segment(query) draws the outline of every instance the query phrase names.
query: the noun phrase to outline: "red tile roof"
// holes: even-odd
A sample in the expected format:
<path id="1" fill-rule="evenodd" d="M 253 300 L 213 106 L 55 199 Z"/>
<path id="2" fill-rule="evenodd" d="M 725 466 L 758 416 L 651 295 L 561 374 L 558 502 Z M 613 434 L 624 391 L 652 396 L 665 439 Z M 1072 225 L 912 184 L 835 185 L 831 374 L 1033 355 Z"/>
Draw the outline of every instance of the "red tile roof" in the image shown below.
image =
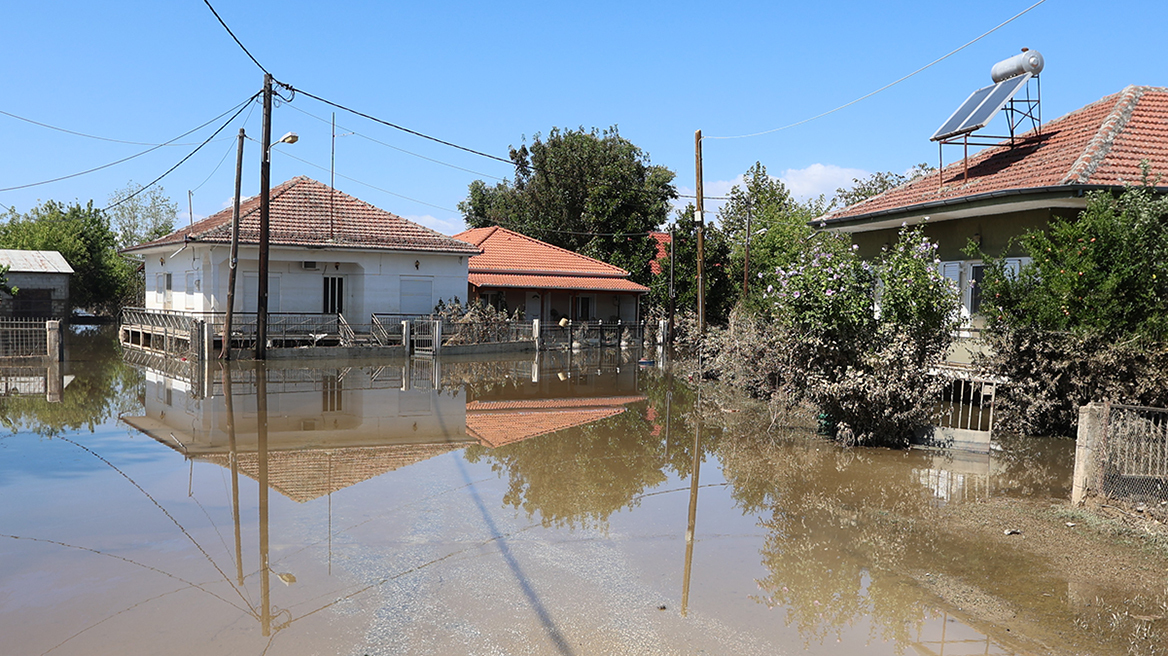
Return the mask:
<path id="1" fill-rule="evenodd" d="M 649 235 L 655 242 L 656 250 L 655 257 L 650 263 L 651 272 L 655 275 L 660 274 L 662 270 L 661 262 L 669 257 L 669 246 L 671 243 L 671 234 L 666 232 L 653 232 Z"/>
<path id="2" fill-rule="evenodd" d="M 482 253 L 469 259 L 469 282 L 476 286 L 554 289 L 573 289 L 593 291 L 625 291 L 645 293 L 649 288 L 626 280 L 629 272 L 620 268 L 497 226 L 468 230 L 453 236 L 481 248 Z"/>
<path id="3" fill-rule="evenodd" d="M 524 275 L 477 273 L 471 272 L 468 277 L 470 284 L 480 287 L 496 287 L 534 289 L 561 289 L 587 291 L 635 292 L 642 293 L 648 292 L 648 288 L 623 278 L 541 275 Z"/>
<path id="4" fill-rule="evenodd" d="M 270 192 L 270 243 L 275 246 L 301 246 L 404 251 L 424 251 L 476 255 L 480 251 L 470 244 L 442 234 L 366 203 L 307 177 L 296 177 L 275 187 Z M 125 249 L 132 252 L 157 246 L 179 244 L 189 240 L 210 243 L 230 243 L 232 210 L 229 208 L 159 239 Z M 255 245 L 259 244 L 259 196 L 241 202 L 240 244 Z"/>
<path id="5" fill-rule="evenodd" d="M 1147 158 L 1154 174 L 1168 174 L 1168 88 L 1129 86 L 1121 92 L 1104 98 L 1020 136 L 1013 148 L 1007 140 L 969 157 L 969 180 L 964 179 L 964 163 L 959 160 L 934 173 L 822 217 L 828 225 L 861 222 L 881 216 L 920 211 L 988 198 L 995 194 L 1067 190 L 1085 187 L 1116 187 L 1141 182 L 1140 162 Z"/>

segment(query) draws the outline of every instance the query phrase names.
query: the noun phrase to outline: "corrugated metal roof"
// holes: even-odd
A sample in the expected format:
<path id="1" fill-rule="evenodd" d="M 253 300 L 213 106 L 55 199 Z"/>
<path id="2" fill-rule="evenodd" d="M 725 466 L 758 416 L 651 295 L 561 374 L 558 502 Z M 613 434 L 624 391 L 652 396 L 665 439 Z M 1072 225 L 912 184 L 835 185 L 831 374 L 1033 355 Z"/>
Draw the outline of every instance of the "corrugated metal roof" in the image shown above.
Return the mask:
<path id="1" fill-rule="evenodd" d="M 62 255 L 56 251 L 20 250 L 0 249 L 0 267 L 7 266 L 10 272 L 17 273 L 58 273 L 71 274 L 75 272 Z"/>

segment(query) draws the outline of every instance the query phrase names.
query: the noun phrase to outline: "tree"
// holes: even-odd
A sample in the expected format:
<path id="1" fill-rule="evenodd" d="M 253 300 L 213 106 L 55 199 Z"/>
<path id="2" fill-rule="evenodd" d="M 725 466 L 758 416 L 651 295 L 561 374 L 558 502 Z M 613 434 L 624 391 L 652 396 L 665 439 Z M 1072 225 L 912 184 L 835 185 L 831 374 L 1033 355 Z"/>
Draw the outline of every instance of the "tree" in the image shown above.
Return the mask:
<path id="1" fill-rule="evenodd" d="M 769 176 L 761 162 L 757 162 L 745 173 L 743 185 L 734 185 L 728 195 L 729 199 L 719 211 L 719 225 L 730 245 L 729 268 L 728 275 L 734 283 L 733 292 L 737 299 L 748 263 L 752 283 L 749 291 L 752 309 L 758 310 L 764 285 L 757 285 L 757 274 L 789 266 L 798 256 L 800 245 L 813 231 L 808 224 L 826 210 L 822 199 L 815 199 L 803 204 L 794 198 L 781 180 Z M 749 238 L 749 264 L 746 260 L 746 247 Z M 750 225 L 749 236 L 747 230 L 748 216 Z"/>
<path id="2" fill-rule="evenodd" d="M 697 309 L 697 258 L 696 225 L 693 219 L 695 209 L 692 204 L 677 213 L 669 229 L 674 238 L 669 247 L 672 252 L 672 257 L 667 256 L 660 261 L 661 273 L 653 277 L 650 284 L 650 303 L 660 310 L 668 307 L 671 266 L 674 285 L 675 307 L 678 312 Z M 730 249 L 725 235 L 717 226 L 710 224 L 704 229 L 704 275 L 706 283 L 706 317 L 708 322 L 717 324 L 725 321 L 737 297 L 737 284 L 730 278 L 726 264 L 729 260 Z"/>
<path id="3" fill-rule="evenodd" d="M 479 179 L 469 185 L 468 197 L 458 205 L 470 227 L 502 226 L 564 248 L 628 269 L 633 280 L 647 285 L 652 276 L 649 265 L 655 254 L 655 242 L 647 235 L 668 220 L 671 199 L 675 198 L 674 173 L 663 166 L 651 165 L 647 154 L 620 136 L 615 126 L 604 131 L 552 129 L 545 138 L 536 133 L 530 146 L 522 145 L 509 151 L 516 170 L 514 183 L 505 180 L 491 187 Z"/>
<path id="4" fill-rule="evenodd" d="M 0 293 L 11 295 L 16 291 L 8 283 L 6 276 L 9 269 L 7 266 L 0 265 Z"/>
<path id="5" fill-rule="evenodd" d="M 921 163 L 914 166 L 907 175 L 891 172 L 876 172 L 864 178 L 854 178 L 852 188 L 838 188 L 828 208 L 840 208 L 850 206 L 926 175 L 936 169 L 925 163 Z"/>
<path id="6" fill-rule="evenodd" d="M 114 312 L 123 303 L 129 286 L 128 281 L 135 275 L 133 266 L 117 254 L 115 238 L 105 213 L 93 207 L 92 201 L 83 206 L 76 202 L 68 206 L 56 201 L 47 201 L 23 215 L 10 215 L 9 221 L 0 227 L 0 247 L 30 250 L 54 250 L 60 252 L 74 270 L 70 280 L 70 299 L 73 306 L 104 313 Z"/>
<path id="7" fill-rule="evenodd" d="M 157 239 L 173 232 L 178 208 L 177 203 L 172 202 L 161 187 L 152 187 L 142 193 L 142 186 L 130 181 L 125 188 L 117 190 L 110 196 L 110 204 L 127 199 L 112 207 L 108 212 L 112 228 L 115 233 L 118 250 Z"/>

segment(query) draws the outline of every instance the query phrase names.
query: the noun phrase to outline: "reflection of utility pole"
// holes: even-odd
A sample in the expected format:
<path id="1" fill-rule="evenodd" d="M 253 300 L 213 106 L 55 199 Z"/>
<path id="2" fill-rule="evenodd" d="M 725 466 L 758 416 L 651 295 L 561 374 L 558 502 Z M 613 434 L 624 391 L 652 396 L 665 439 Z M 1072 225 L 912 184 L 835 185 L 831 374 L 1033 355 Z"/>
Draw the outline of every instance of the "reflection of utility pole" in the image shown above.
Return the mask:
<path id="1" fill-rule="evenodd" d="M 270 635 L 271 629 L 269 540 L 268 519 L 268 420 L 266 378 L 266 369 L 264 363 L 258 363 L 256 369 L 257 417 L 257 447 L 259 498 L 259 533 L 261 592 L 261 615 L 262 635 L 266 637 Z"/>
<path id="2" fill-rule="evenodd" d="M 244 585 L 240 519 L 238 456 L 233 405 L 233 393 L 230 372 L 227 367 L 221 368 L 230 454 L 230 466 L 232 482 L 232 502 L 235 533 L 235 543 L 237 578 L 239 586 Z"/>
<path id="3" fill-rule="evenodd" d="M 698 497 L 699 479 L 701 459 L 700 438 L 700 415 L 695 412 L 695 433 L 693 447 L 693 456 L 691 482 L 687 528 L 685 536 L 686 542 L 686 550 L 683 579 L 683 588 L 681 606 L 681 613 L 683 617 L 687 616 L 695 532 L 696 512 Z M 695 409 L 700 405 L 700 390 L 699 388 Z"/>

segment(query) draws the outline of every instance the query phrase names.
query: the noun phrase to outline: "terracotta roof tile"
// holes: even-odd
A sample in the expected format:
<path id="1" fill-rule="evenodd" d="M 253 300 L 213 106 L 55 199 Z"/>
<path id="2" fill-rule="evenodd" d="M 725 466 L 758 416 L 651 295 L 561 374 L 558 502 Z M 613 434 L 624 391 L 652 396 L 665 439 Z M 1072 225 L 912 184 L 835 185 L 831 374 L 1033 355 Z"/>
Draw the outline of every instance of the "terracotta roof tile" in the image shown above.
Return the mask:
<path id="1" fill-rule="evenodd" d="M 588 276 L 625 277 L 630 273 L 620 268 L 497 226 L 468 230 L 453 236 L 481 248 L 483 253 L 472 257 L 469 262 L 469 271 L 474 273 L 542 274 Z"/>
<path id="2" fill-rule="evenodd" d="M 466 444 L 448 443 L 432 444 L 412 444 L 285 451 L 270 451 L 268 457 L 268 485 L 295 502 L 303 503 L 403 467 L 464 447 Z M 237 460 L 240 472 L 258 481 L 258 454 L 254 452 L 237 453 Z M 230 454 L 208 454 L 197 458 L 226 467 L 230 467 Z"/>
<path id="3" fill-rule="evenodd" d="M 1120 93 L 1109 96 L 1043 125 L 1041 130 L 1021 134 L 1013 148 L 1007 140 L 969 157 L 969 178 L 964 180 L 964 163 L 959 160 L 934 173 L 822 217 L 829 224 L 845 224 L 879 214 L 892 214 L 939 202 L 953 203 L 990 193 L 1017 190 L 1056 189 L 1073 185 L 1118 186 L 1140 182 L 1140 160 L 1148 159 L 1154 173 L 1168 173 L 1168 88 L 1129 86 Z"/>
<path id="4" fill-rule="evenodd" d="M 270 244 L 277 246 L 299 246 L 437 252 L 476 255 L 480 250 L 465 242 L 442 234 L 366 203 L 307 177 L 296 177 L 275 187 L 270 191 Z M 232 209 L 229 208 L 159 239 L 125 249 L 132 252 L 156 246 L 182 243 L 188 240 L 212 243 L 230 243 Z M 255 245 L 259 243 L 259 200 L 258 196 L 242 201 L 240 209 L 240 244 Z"/>
<path id="5" fill-rule="evenodd" d="M 523 411 L 467 415 L 467 434 L 479 440 L 484 445 L 494 448 L 601 420 L 624 412 L 626 408 L 620 407 L 571 410 Z"/>
<path id="6" fill-rule="evenodd" d="M 470 284 L 480 287 L 498 287 L 536 289 L 563 289 L 587 291 L 615 291 L 647 293 L 648 288 L 623 278 L 575 276 L 539 275 L 523 275 L 471 272 L 468 277 Z"/>
<path id="7" fill-rule="evenodd" d="M 666 232 L 651 232 L 650 237 L 655 241 L 656 253 L 654 258 L 650 263 L 651 272 L 655 275 L 660 274 L 662 270 L 661 262 L 669 257 L 669 247 L 671 243 L 671 234 Z"/>

